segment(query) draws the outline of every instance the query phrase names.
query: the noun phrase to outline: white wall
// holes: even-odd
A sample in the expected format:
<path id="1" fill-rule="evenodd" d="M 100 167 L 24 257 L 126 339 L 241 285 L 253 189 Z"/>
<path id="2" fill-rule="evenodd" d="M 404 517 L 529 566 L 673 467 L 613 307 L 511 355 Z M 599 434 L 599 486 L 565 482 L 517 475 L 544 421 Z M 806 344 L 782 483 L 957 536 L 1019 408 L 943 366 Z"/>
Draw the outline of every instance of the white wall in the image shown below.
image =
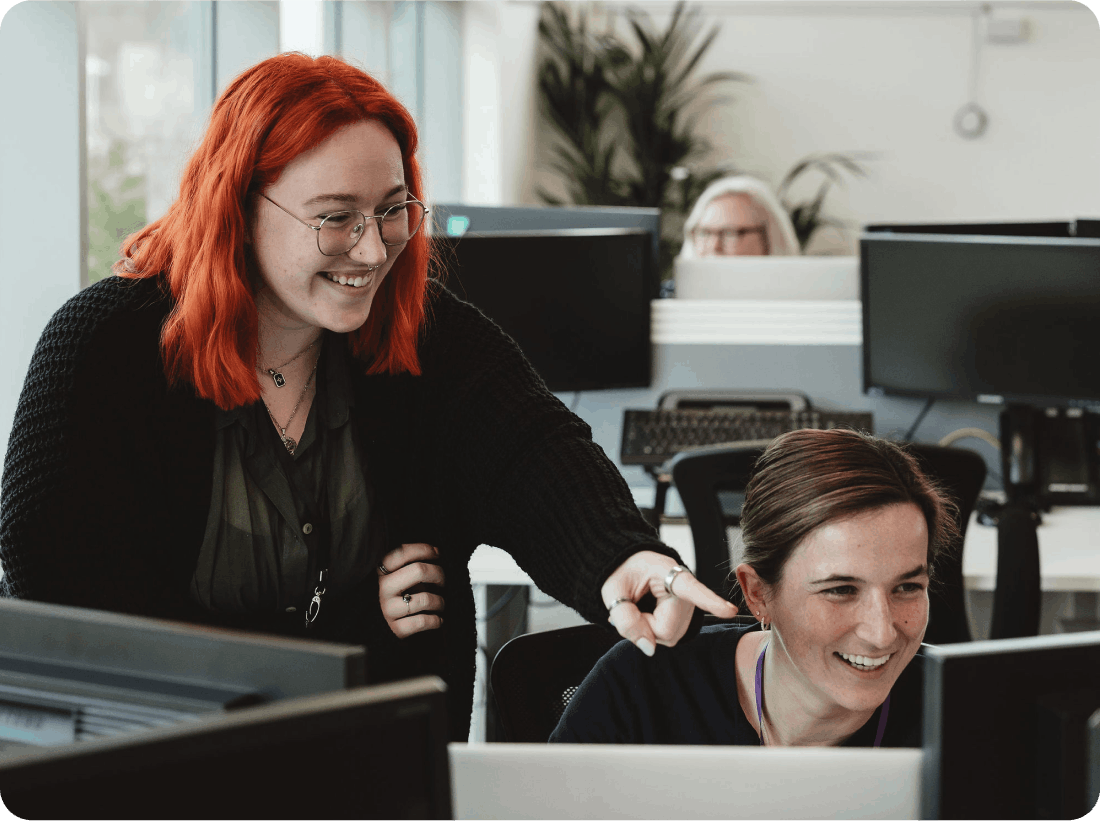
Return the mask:
<path id="1" fill-rule="evenodd" d="M 722 30 L 698 71 L 734 70 L 752 75 L 754 83 L 730 86 L 734 101 L 705 110 L 702 120 L 706 134 L 719 149 L 714 160 L 730 161 L 776 185 L 795 162 L 811 152 L 859 150 L 877 152 L 880 158 L 868 164 L 872 177 L 834 191 L 826 203 L 831 214 L 855 222 L 1059 219 L 1100 214 L 1100 152 L 1095 147 L 1100 128 L 1100 24 L 1087 6 L 1066 2 L 992 3 L 994 19 L 1025 18 L 1031 31 L 1026 43 L 982 45 L 977 98 L 990 115 L 988 131 L 981 138 L 967 141 L 953 132 L 952 118 L 968 97 L 973 17 L 978 3 L 910 2 L 906 0 L 757 0 L 753 2 L 712 1 L 699 4 Z M 534 202 L 531 182 L 546 172 L 505 167 L 499 186 L 501 202 Z M 522 142 L 532 154 L 545 150 L 544 130 L 531 128 Z M 671 2 L 642 3 L 662 27 L 672 9 Z M 512 32 L 511 37 L 529 37 L 529 31 Z M 536 94 L 532 77 L 526 93 Z M 517 108 L 514 96 L 504 110 Z"/>
<path id="2" fill-rule="evenodd" d="M 34 347 L 50 316 L 80 287 L 84 236 L 82 210 L 83 190 L 81 170 L 83 105 L 77 11 L 75 2 L 43 1 L 22 3 L 9 9 L 0 24 L 0 115 L 7 125 L 0 129 L 0 366 L 0 453 L 5 453 L 11 424 Z"/>

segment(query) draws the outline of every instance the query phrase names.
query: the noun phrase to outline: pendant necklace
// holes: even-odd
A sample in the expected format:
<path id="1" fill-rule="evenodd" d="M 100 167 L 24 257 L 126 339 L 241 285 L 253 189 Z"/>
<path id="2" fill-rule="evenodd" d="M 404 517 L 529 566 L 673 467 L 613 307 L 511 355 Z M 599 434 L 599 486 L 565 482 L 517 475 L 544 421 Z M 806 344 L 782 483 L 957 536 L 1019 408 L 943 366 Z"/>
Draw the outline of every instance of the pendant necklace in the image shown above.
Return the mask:
<path id="1" fill-rule="evenodd" d="M 283 444 L 289 453 L 293 454 L 298 444 L 294 439 L 286 435 L 287 430 L 293 421 L 308 390 L 311 383 L 312 383 L 317 370 L 317 362 L 315 362 L 313 369 L 303 388 L 288 420 L 285 426 L 280 424 L 275 418 L 264 401 L 264 405 L 274 425 L 280 432 L 280 437 Z"/>
<path id="2" fill-rule="evenodd" d="M 764 721 L 762 716 L 763 672 L 764 657 L 767 649 L 767 644 L 759 656 L 756 667 L 755 686 L 756 703 L 758 716 L 758 725 L 760 729 L 759 744 L 764 747 L 766 739 L 764 728 Z M 889 693 L 880 708 L 880 715 L 873 747 L 880 747 L 886 727 L 889 710 L 890 698 Z"/>
<path id="3" fill-rule="evenodd" d="M 281 371 L 287 366 L 296 361 L 314 346 L 317 340 L 313 342 L 293 358 L 274 368 L 267 368 L 257 365 L 257 370 L 264 371 L 271 376 L 276 387 L 280 388 L 284 386 L 286 381 Z"/>

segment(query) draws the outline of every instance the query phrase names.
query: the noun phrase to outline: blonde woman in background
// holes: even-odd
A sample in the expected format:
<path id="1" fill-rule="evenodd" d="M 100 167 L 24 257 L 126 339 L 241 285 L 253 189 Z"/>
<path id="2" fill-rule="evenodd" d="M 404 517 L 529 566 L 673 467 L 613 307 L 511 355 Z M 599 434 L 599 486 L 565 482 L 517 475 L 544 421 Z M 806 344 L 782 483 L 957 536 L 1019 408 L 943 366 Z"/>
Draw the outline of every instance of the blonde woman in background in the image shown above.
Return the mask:
<path id="1" fill-rule="evenodd" d="M 685 224 L 685 240 L 680 254 L 681 258 L 742 255 L 749 256 L 773 255 L 780 256 L 800 255 L 800 249 L 792 222 L 772 190 L 760 180 L 747 176 L 738 175 L 721 178 L 706 188 L 693 207 Z"/>

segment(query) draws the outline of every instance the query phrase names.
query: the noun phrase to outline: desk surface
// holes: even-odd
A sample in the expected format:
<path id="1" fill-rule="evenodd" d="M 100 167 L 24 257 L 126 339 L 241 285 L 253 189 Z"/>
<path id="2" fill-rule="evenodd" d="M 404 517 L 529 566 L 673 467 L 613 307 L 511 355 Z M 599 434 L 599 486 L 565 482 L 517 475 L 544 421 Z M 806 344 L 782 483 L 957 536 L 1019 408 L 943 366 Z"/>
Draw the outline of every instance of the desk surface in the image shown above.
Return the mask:
<path id="1" fill-rule="evenodd" d="M 1084 591 L 1100 593 L 1100 507 L 1061 507 L 1043 515 L 1044 520 L 1038 531 L 1043 591 L 1054 592 Z M 996 585 L 997 529 L 978 524 L 973 517 L 967 530 L 963 554 L 963 572 L 966 589 L 992 591 Z M 469 565 L 474 584 L 516 585 L 532 583 L 529 576 L 517 565 L 510 555 L 496 548 L 481 546 L 475 552 Z M 663 524 L 660 532 L 663 540 L 676 549 L 689 567 L 694 567 L 694 552 L 690 529 L 687 524 Z"/>

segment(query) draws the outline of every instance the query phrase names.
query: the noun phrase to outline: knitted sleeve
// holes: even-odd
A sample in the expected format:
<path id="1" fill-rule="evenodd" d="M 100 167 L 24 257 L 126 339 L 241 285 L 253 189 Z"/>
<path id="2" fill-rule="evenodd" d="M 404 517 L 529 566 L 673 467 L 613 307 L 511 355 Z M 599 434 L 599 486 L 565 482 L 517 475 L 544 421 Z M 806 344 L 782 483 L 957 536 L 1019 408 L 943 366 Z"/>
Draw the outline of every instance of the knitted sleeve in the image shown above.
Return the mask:
<path id="1" fill-rule="evenodd" d="M 678 558 L 677 553 L 660 541 L 655 531 L 642 517 L 620 472 L 592 438 L 589 426 L 573 414 L 547 388 L 513 341 L 475 308 L 445 293 L 436 302 L 425 366 L 451 374 L 442 397 L 446 408 L 435 440 L 451 476 L 453 492 L 463 500 L 475 538 L 508 551 L 543 591 L 572 607 L 591 622 L 606 622 L 606 612 L 599 590 L 609 574 L 634 552 L 650 550 Z"/>
<path id="2" fill-rule="evenodd" d="M 134 525 L 142 516 L 128 511 L 130 502 L 140 511 L 140 499 L 131 489 L 149 479 L 137 467 L 128 473 L 134 441 L 125 434 L 139 427 L 141 418 L 149 409 L 134 405 L 133 396 L 119 395 L 118 384 L 139 377 L 140 362 L 156 367 L 157 350 L 140 353 L 124 349 L 108 350 L 100 341 L 117 316 L 150 301 L 156 290 L 149 285 L 110 278 L 81 291 L 57 311 L 44 330 L 34 352 L 17 407 L 0 486 L 0 560 L 4 572 L 0 594 L 77 605 L 122 608 L 140 587 L 131 583 L 137 570 L 129 547 L 140 534 Z"/>

